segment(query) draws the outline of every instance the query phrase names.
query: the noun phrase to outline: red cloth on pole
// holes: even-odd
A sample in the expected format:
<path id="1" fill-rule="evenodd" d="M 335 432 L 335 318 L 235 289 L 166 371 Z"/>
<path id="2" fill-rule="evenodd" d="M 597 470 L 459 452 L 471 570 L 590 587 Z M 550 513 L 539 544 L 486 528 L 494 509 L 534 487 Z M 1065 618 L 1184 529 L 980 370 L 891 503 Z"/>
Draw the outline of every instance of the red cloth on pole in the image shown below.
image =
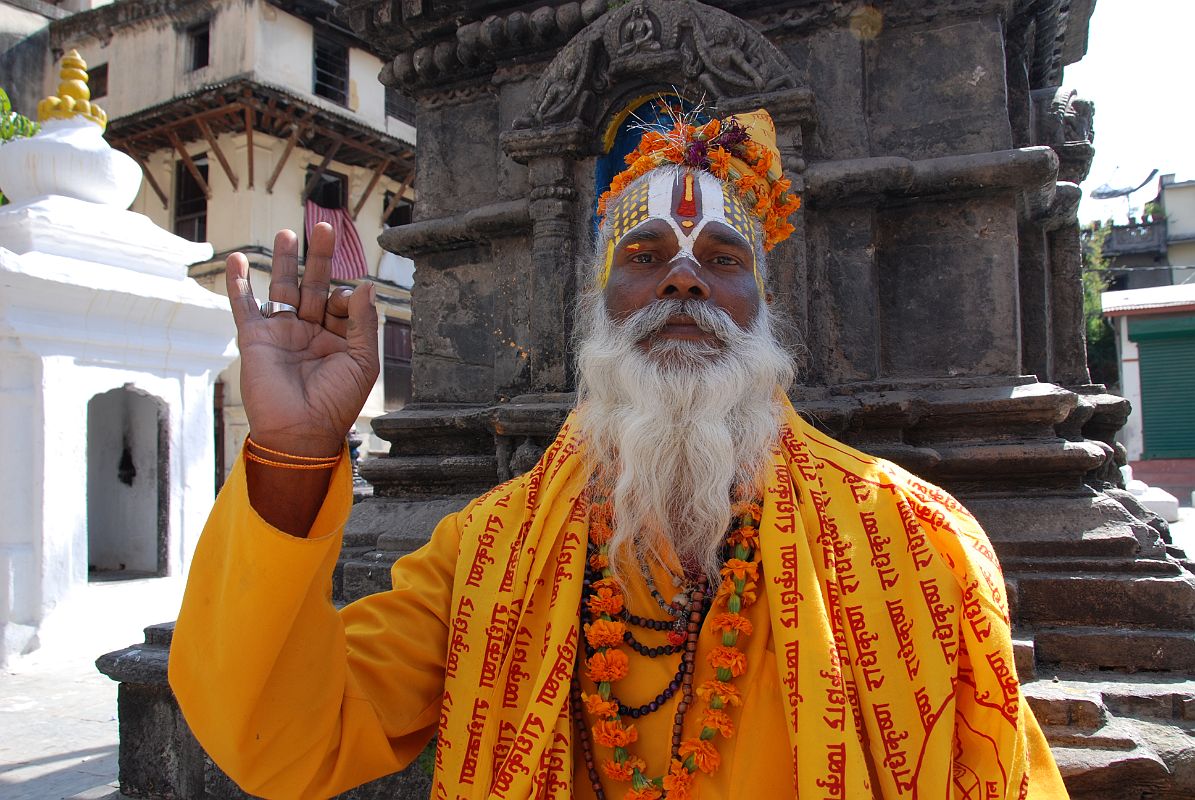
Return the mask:
<path id="1" fill-rule="evenodd" d="M 347 210 L 343 208 L 331 209 L 323 207 L 311 200 L 307 200 L 305 211 L 305 231 L 309 238 L 316 223 L 328 222 L 336 233 L 336 243 L 332 260 L 331 277 L 344 280 L 366 277 L 368 272 L 362 244 L 353 222 Z"/>

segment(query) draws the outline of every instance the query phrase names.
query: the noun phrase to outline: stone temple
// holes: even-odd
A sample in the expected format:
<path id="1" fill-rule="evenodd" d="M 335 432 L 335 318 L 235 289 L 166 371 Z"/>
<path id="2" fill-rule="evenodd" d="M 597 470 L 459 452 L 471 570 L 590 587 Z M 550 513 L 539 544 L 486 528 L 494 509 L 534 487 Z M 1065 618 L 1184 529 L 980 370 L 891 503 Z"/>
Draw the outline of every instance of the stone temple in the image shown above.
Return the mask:
<path id="1" fill-rule="evenodd" d="M 1093 153 L 1093 106 L 1062 88 L 1063 67 L 1083 57 L 1093 0 L 808 0 L 804 2 L 657 0 L 514 3 L 497 0 L 352 0 L 341 4 L 346 24 L 391 55 L 381 79 L 418 100 L 420 202 L 415 223 L 382 234 L 386 248 L 414 257 L 415 403 L 374 422 L 391 455 L 362 465 L 376 495 L 355 508 L 334 586 L 341 602 L 386 589 L 390 563 L 426 540 L 436 519 L 535 462 L 571 405 L 570 310 L 593 231 L 595 198 L 609 178 L 628 115 L 662 93 L 704 98 L 722 114 L 767 107 L 776 121 L 784 164 L 804 202 L 796 234 L 772 253 L 773 292 L 806 356 L 794 403 L 809 419 L 851 444 L 894 461 L 959 495 L 986 527 L 1005 567 L 1017 641 L 1017 669 L 1075 798 L 1195 797 L 1195 681 L 1195 578 L 1185 554 L 1169 545 L 1168 529 L 1118 486 L 1122 452 L 1112 438 L 1130 413 L 1126 402 L 1089 383 L 1084 354 L 1077 202 Z M 150 629 L 146 643 L 100 659 L 101 669 L 121 682 L 121 783 L 128 795 L 187 798 L 242 796 L 204 758 L 179 717 L 164 681 L 170 626 Z M 419 765 L 347 794 L 356 797 L 425 797 L 428 775 Z"/>

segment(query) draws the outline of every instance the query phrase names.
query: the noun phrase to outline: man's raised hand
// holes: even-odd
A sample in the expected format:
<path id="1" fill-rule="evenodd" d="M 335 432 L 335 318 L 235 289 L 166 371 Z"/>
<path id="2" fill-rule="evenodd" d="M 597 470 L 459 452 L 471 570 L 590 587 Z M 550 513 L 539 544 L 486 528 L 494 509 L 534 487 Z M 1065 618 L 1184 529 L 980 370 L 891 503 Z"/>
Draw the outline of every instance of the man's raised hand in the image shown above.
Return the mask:
<path id="1" fill-rule="evenodd" d="M 338 453 L 378 376 L 378 320 L 372 283 L 354 290 L 341 288 L 328 295 L 335 232 L 327 223 L 319 223 L 311 232 L 305 270 L 301 283 L 298 276 L 298 241 L 295 232 L 285 229 L 275 236 L 269 299 L 297 307 L 298 313 L 284 312 L 264 318 L 250 286 L 247 258 L 236 252 L 227 259 L 226 274 L 228 294 L 237 328 L 241 360 L 241 394 L 253 441 L 269 448 L 300 456 L 331 456 Z"/>

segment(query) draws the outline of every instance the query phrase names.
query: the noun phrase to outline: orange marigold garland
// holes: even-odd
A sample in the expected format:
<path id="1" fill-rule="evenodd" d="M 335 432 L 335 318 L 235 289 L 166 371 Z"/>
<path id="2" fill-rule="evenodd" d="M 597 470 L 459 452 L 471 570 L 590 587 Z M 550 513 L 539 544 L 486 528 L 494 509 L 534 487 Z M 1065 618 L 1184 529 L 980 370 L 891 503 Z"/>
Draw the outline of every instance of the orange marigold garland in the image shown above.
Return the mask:
<path id="1" fill-rule="evenodd" d="M 599 197 L 597 215 L 604 219 L 609 204 L 636 179 L 659 167 L 670 164 L 704 170 L 729 184 L 744 203 L 762 222 L 764 233 L 764 249 L 768 251 L 791 234 L 795 228 L 786 220 L 801 206 L 800 197 L 790 192 L 791 182 L 782 177 L 772 181 L 769 174 L 774 165 L 775 155 L 772 150 L 751 140 L 747 130 L 734 115 L 723 120 L 714 119 L 702 125 L 689 124 L 684 118 L 695 116 L 661 103 L 660 111 L 673 117 L 672 130 L 647 130 L 636 149 L 625 156 L 626 169 L 614 177 L 608 190 Z M 737 169 L 731 160 L 737 160 L 746 170 Z"/>
<path id="2" fill-rule="evenodd" d="M 759 502 L 741 501 L 733 504 L 731 531 L 727 539 L 730 555 L 721 571 L 722 581 L 714 602 L 723 608 L 709 621 L 713 630 L 721 633 L 721 643 L 705 656 L 715 671 L 716 679 L 703 683 L 695 692 L 705 703 L 700 736 L 680 741 L 666 774 L 651 779 L 644 774 L 646 763 L 627 749 L 639 739 L 635 724 L 623 722 L 611 685 L 629 674 L 629 661 L 623 649 L 625 598 L 609 567 L 608 545 L 613 516 L 610 504 L 603 498 L 593 498 L 591 505 L 591 544 L 597 551 L 590 559 L 591 568 L 602 577 L 590 584 L 587 604 L 592 620 L 583 629 L 593 653 L 584 662 L 586 674 L 597 687 L 597 695 L 583 695 L 574 687 L 574 694 L 584 708 L 573 711 L 580 723 L 585 712 L 593 717 L 589 740 L 613 752 L 601 765 L 601 773 L 609 780 L 631 784 L 625 795 L 626 800 L 691 800 L 697 773 L 713 774 L 722 761 L 714 742 L 715 736 L 731 737 L 735 726 L 725 708 L 742 705 L 741 695 L 732 682 L 747 670 L 746 654 L 738 647 L 738 637 L 750 635 L 753 627 L 742 611 L 755 600 L 755 583 L 759 580 L 758 529 L 761 511 Z M 598 798 L 605 797 L 587 749 L 587 763 Z M 717 125 L 706 129 L 718 131 Z"/>

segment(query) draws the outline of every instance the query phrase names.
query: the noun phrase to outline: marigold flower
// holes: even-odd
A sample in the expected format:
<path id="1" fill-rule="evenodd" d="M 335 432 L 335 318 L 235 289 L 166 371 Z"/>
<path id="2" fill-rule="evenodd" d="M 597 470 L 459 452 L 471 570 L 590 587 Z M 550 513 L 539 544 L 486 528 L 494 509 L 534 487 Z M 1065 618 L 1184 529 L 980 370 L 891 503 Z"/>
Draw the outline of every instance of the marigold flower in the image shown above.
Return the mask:
<path id="1" fill-rule="evenodd" d="M 697 695 L 702 699 L 708 701 L 715 697 L 719 698 L 725 706 L 742 706 L 742 700 L 739 690 L 732 684 L 716 680 L 709 680 L 697 687 Z"/>
<path id="2" fill-rule="evenodd" d="M 687 800 L 692 797 L 691 791 L 694 781 L 694 775 L 678 760 L 673 760 L 670 765 L 669 771 L 663 778 L 663 785 L 668 794 L 669 800 Z"/>
<path id="3" fill-rule="evenodd" d="M 663 791 L 653 786 L 648 786 L 641 789 L 631 789 L 623 796 L 628 800 L 659 800 L 663 795 Z"/>
<path id="4" fill-rule="evenodd" d="M 703 723 L 704 727 L 714 729 L 724 737 L 729 737 L 733 735 L 734 729 L 734 725 L 728 714 L 723 710 L 710 708 L 705 711 L 703 717 Z"/>
<path id="5" fill-rule="evenodd" d="M 608 557 L 605 553 L 599 552 L 593 554 L 589 559 L 589 564 L 592 569 L 600 571 L 608 567 L 609 563 Z"/>
<path id="6" fill-rule="evenodd" d="M 746 656 L 739 648 L 720 645 L 711 650 L 707 655 L 707 662 L 716 669 L 727 668 L 735 678 L 746 672 L 747 662 Z"/>
<path id="7" fill-rule="evenodd" d="M 595 515 L 590 521 L 589 534 L 590 541 L 595 545 L 599 547 L 607 543 L 612 536 L 613 532 L 607 520 L 600 518 Z"/>
<path id="8" fill-rule="evenodd" d="M 617 747 L 623 747 L 638 740 L 638 730 L 632 725 L 623 726 L 621 722 L 614 720 L 602 720 L 594 724 L 592 729 L 594 741 L 603 746 L 612 748 Z"/>
<path id="9" fill-rule="evenodd" d="M 721 130 L 721 123 L 719 119 L 715 118 L 702 125 L 698 132 L 704 139 L 709 140 L 717 137 Z"/>
<path id="10" fill-rule="evenodd" d="M 641 758 L 631 756 L 621 764 L 611 759 L 606 761 L 602 764 L 602 769 L 606 776 L 615 781 L 631 782 L 635 769 L 639 769 L 641 773 L 646 768 L 646 764 Z"/>
<path id="11" fill-rule="evenodd" d="M 613 717 L 618 714 L 618 706 L 615 701 L 602 699 L 600 695 L 596 694 L 590 695 L 583 695 L 583 699 L 586 711 L 592 716 L 600 719 Z"/>
<path id="12" fill-rule="evenodd" d="M 590 597 L 588 603 L 590 611 L 595 615 L 606 614 L 610 616 L 615 616 L 622 612 L 624 602 L 621 592 L 605 587 L 600 587 Z"/>
<path id="13" fill-rule="evenodd" d="M 741 545 L 751 550 L 758 549 L 758 529 L 753 526 L 743 526 L 735 529 L 729 536 L 727 540 L 731 546 Z"/>
<path id="14" fill-rule="evenodd" d="M 717 770 L 720 764 L 720 755 L 712 742 L 698 738 L 694 738 L 683 741 L 678 752 L 682 759 L 692 756 L 697 767 L 703 772 L 710 774 Z"/>
<path id="15" fill-rule="evenodd" d="M 628 659 L 626 653 L 617 649 L 598 651 L 586 661 L 587 673 L 588 677 L 596 683 L 619 681 L 625 677 L 628 671 Z"/>
<path id="16" fill-rule="evenodd" d="M 739 614 L 725 612 L 717 615 L 711 620 L 711 626 L 714 631 L 732 631 L 740 633 L 744 635 L 750 635 L 753 631 L 753 625 L 747 618 Z"/>
<path id="17" fill-rule="evenodd" d="M 753 501 L 737 501 L 732 504 L 732 516 L 739 517 L 748 517 L 757 523 L 762 515 L 762 510 L 759 504 Z"/>
<path id="18" fill-rule="evenodd" d="M 592 648 L 620 647 L 624 641 L 625 625 L 620 621 L 598 620 L 585 626 L 586 638 Z"/>
<path id="19" fill-rule="evenodd" d="M 725 149 L 719 148 L 711 148 L 708 152 L 707 156 L 710 164 L 710 171 L 713 175 L 721 180 L 726 180 L 729 174 L 731 156 Z"/>
<path id="20" fill-rule="evenodd" d="M 721 571 L 721 575 L 725 578 L 732 578 L 736 580 L 746 579 L 753 581 L 758 579 L 758 563 L 753 561 L 746 561 L 739 559 L 733 558 L 727 560 Z"/>

